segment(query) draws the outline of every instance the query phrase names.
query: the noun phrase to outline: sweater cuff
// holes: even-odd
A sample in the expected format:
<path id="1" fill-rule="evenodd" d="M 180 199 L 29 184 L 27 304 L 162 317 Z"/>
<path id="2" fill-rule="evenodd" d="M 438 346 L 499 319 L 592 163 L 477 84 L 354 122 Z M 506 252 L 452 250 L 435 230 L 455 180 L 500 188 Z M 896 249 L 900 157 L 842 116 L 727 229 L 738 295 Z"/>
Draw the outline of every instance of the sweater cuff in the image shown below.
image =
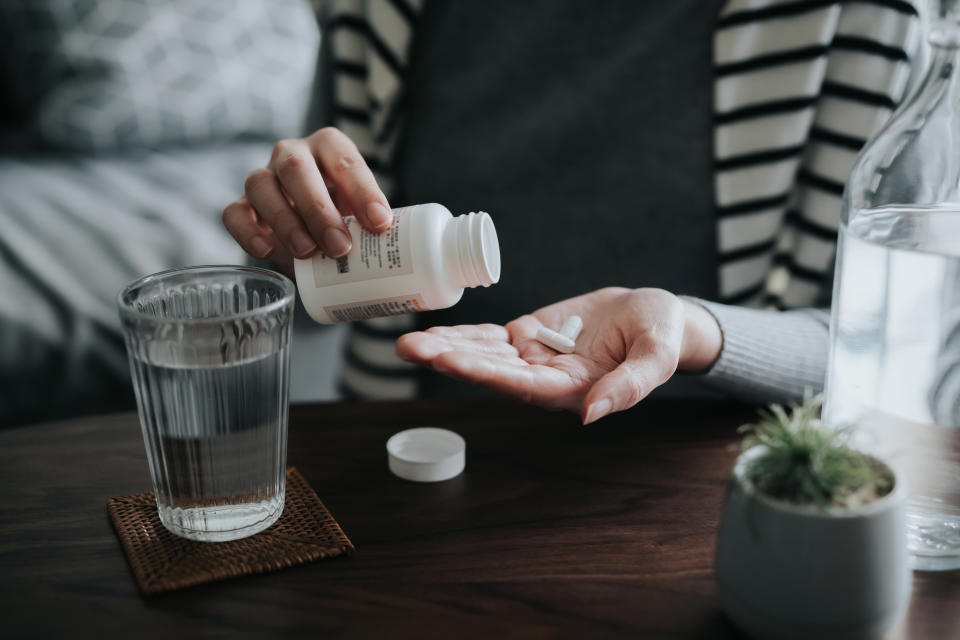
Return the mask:
<path id="1" fill-rule="evenodd" d="M 806 390 L 817 393 L 823 389 L 827 363 L 829 335 L 829 315 L 825 310 L 809 309 L 781 312 L 752 309 L 721 304 L 685 296 L 684 298 L 703 307 L 717 320 L 724 338 L 720 356 L 710 369 L 701 375 L 704 381 L 736 397 L 754 402 L 770 402 L 785 403 L 801 401 Z"/>

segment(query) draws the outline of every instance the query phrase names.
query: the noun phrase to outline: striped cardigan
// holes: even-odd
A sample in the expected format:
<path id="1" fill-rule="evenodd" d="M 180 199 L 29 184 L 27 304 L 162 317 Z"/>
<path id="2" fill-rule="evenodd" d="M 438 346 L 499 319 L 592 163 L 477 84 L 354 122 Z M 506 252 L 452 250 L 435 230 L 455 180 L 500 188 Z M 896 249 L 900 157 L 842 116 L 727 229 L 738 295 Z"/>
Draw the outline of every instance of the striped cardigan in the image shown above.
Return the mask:
<path id="1" fill-rule="evenodd" d="M 714 158 L 719 293 L 722 303 L 755 307 L 799 308 L 813 305 L 830 285 L 843 187 L 858 151 L 890 114 L 905 93 L 913 64 L 921 53 L 919 12 L 914 2 L 903 0 L 864 0 L 849 2 L 817 0 L 728 0 L 717 19 L 714 40 Z M 422 0 L 333 0 L 322 7 L 321 20 L 324 37 L 328 120 L 355 141 L 389 197 L 392 190 L 391 163 L 403 120 L 405 79 Z M 413 323 L 412 318 L 394 317 L 354 325 L 343 376 L 346 389 L 364 397 L 400 397 L 414 394 L 416 385 L 408 368 L 393 355 L 393 338 Z"/>

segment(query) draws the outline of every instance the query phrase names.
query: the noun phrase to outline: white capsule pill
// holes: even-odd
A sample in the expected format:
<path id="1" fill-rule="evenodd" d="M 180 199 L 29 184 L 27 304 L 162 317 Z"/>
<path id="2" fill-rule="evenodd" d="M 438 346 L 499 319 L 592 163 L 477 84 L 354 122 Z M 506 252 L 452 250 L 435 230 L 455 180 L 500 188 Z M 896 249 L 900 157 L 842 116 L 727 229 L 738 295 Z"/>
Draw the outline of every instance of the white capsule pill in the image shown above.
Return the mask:
<path id="1" fill-rule="evenodd" d="M 576 341 L 583 327 L 582 318 L 576 314 L 567 318 L 558 332 L 574 341 Z"/>
<path id="2" fill-rule="evenodd" d="M 574 352 L 574 341 L 566 336 L 561 334 L 546 327 L 540 327 L 537 332 L 536 339 L 543 344 L 559 352 L 567 354 Z"/>

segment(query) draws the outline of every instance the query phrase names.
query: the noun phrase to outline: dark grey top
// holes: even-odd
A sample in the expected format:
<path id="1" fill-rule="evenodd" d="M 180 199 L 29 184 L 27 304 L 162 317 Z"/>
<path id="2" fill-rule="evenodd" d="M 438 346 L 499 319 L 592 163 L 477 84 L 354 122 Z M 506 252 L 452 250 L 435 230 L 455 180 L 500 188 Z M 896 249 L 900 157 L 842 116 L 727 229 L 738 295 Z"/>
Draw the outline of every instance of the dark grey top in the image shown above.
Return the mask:
<path id="1" fill-rule="evenodd" d="M 677 293 L 716 298 L 717 274 L 712 158 L 712 49 L 714 20 L 723 2 L 696 0 L 650 3 L 622 0 L 557 2 L 553 0 L 459 0 L 455 2 L 427 2 L 416 37 L 407 92 L 406 130 L 397 157 L 399 196 L 393 205 L 438 201 L 457 214 L 484 209 L 493 216 L 499 235 L 503 265 L 501 282 L 491 288 L 469 290 L 454 308 L 421 315 L 423 325 L 506 321 L 544 305 L 607 285 L 662 287 Z"/>

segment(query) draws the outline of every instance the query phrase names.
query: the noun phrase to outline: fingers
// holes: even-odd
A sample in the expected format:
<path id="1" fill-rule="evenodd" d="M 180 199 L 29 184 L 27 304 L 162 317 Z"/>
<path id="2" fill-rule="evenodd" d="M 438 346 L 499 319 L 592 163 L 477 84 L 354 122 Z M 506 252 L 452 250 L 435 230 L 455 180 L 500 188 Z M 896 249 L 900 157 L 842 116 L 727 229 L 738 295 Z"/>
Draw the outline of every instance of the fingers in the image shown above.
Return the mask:
<path id="1" fill-rule="evenodd" d="M 252 172 L 245 183 L 245 200 L 231 205 L 224 211 L 223 220 L 232 234 L 248 253 L 259 258 L 270 256 L 275 248 L 269 232 L 296 258 L 309 258 L 321 247 L 328 256 L 341 257 L 350 251 L 353 240 L 343 220 L 343 216 L 354 215 L 362 226 L 372 231 L 382 231 L 389 227 L 393 218 L 386 199 L 369 168 L 353 142 L 339 130 L 327 127 L 304 139 L 282 140 L 275 146 L 268 168 Z"/>
<path id="2" fill-rule="evenodd" d="M 299 258 L 307 258 L 317 250 L 317 244 L 309 234 L 302 220 L 291 207 L 274 173 L 268 169 L 260 169 L 251 173 L 246 182 L 245 187 L 246 198 L 261 219 L 269 225 L 277 239 L 285 245 L 292 255 Z"/>
<path id="3" fill-rule="evenodd" d="M 332 127 L 327 127 L 319 130 L 307 138 L 307 142 L 316 160 L 325 179 L 343 194 L 344 198 L 362 226 L 372 231 L 384 231 L 391 224 L 392 218 L 386 198 L 377 184 L 372 172 L 359 152 L 355 144 L 342 132 Z"/>
<path id="4" fill-rule="evenodd" d="M 548 366 L 532 365 L 519 358 L 506 359 L 501 356 L 458 351 L 450 351 L 437 356 L 432 363 L 433 368 L 444 374 L 482 387 L 497 393 L 508 395 L 529 403 L 551 408 L 576 408 L 575 398 L 578 390 L 573 380 L 563 372 Z"/>
<path id="5" fill-rule="evenodd" d="M 655 367 L 643 365 L 642 361 L 629 361 L 623 363 L 595 383 L 585 398 L 581 415 L 585 426 L 611 413 L 627 409 L 639 402 L 664 380 L 658 380 Z"/>
<path id="6" fill-rule="evenodd" d="M 508 323 L 505 327 L 515 344 L 523 340 L 535 339 L 536 333 L 539 328 L 543 326 L 542 322 L 532 315 L 528 314 L 520 317 Z"/>
<path id="7" fill-rule="evenodd" d="M 395 347 L 396 355 L 403 360 L 417 364 L 427 366 L 438 355 L 448 350 L 445 342 L 437 337 L 421 332 L 403 334 L 397 341 Z"/>
<path id="8" fill-rule="evenodd" d="M 539 328 L 543 325 L 540 320 L 532 315 L 524 315 L 505 325 L 511 337 L 511 341 L 517 348 L 521 357 L 526 361 L 532 364 L 546 364 L 550 362 L 557 356 L 557 352 L 537 340 L 536 335 Z"/>
<path id="9" fill-rule="evenodd" d="M 530 363 L 511 342 L 513 334 L 500 325 L 485 324 L 450 327 L 435 327 L 423 332 L 407 333 L 397 341 L 396 352 L 404 360 L 431 367 L 443 374 L 478 385 L 492 391 L 516 397 L 524 401 L 547 407 L 577 409 L 579 398 L 585 389 L 582 376 L 575 376 L 560 368 Z M 552 351 L 546 360 L 555 355 Z"/>
<path id="10" fill-rule="evenodd" d="M 630 292 L 630 289 L 619 287 L 607 287 L 557 302 L 541 308 L 530 314 L 545 326 L 558 331 L 565 320 L 573 315 L 588 316 L 592 310 L 612 301 Z"/>
<path id="11" fill-rule="evenodd" d="M 306 227 L 312 241 L 319 244 L 328 256 L 339 257 L 350 251 L 352 240 L 343 219 L 343 215 L 349 215 L 350 211 L 340 211 L 334 202 L 308 145 L 302 140 L 284 140 L 276 144 L 268 169 L 274 172 L 280 184 L 293 203 L 293 208 Z M 302 254 L 295 252 L 296 257 L 306 257 Z M 305 249 L 307 245 L 305 241 L 300 249 Z"/>
<path id="12" fill-rule="evenodd" d="M 441 326 L 432 327 L 427 329 L 427 333 L 445 336 L 452 336 L 469 339 L 510 341 L 510 335 L 506 328 L 500 325 L 488 324 L 470 325 L 458 325 L 453 327 Z"/>
<path id="13" fill-rule="evenodd" d="M 425 332 L 430 335 L 479 341 L 498 341 L 511 344 L 512 353 L 518 355 L 525 361 L 532 364 L 547 364 L 558 356 L 555 351 L 537 341 L 535 337 L 537 328 L 542 325 L 534 316 L 526 315 L 509 323 L 506 327 L 494 324 L 462 325 L 452 327 L 440 326 L 430 328 Z M 443 351 L 451 351 L 457 348 L 453 343 L 443 343 Z M 417 343 L 426 345 L 424 338 L 418 338 Z M 439 350 L 441 342 L 429 346 Z M 431 351 L 431 358 L 442 351 Z M 421 364 L 427 364 L 429 361 L 413 360 Z M 398 355 L 404 357 L 399 348 Z"/>
<path id="14" fill-rule="evenodd" d="M 456 333 L 444 334 L 431 331 L 405 334 L 398 339 L 396 347 L 396 354 L 403 359 L 418 364 L 430 366 L 435 358 L 441 354 L 453 351 L 458 351 L 466 353 L 488 354 L 506 358 L 518 358 L 518 350 L 503 339 L 505 331 L 485 333 L 480 330 L 476 333 L 477 338 L 468 338 Z"/>
<path id="15" fill-rule="evenodd" d="M 679 353 L 679 337 L 671 335 L 669 340 L 635 347 L 624 362 L 598 380 L 587 393 L 583 401 L 581 412 L 584 426 L 610 414 L 631 408 L 648 395 L 651 391 L 665 382 L 676 372 Z"/>
<path id="16" fill-rule="evenodd" d="M 222 221 L 227 230 L 247 253 L 256 259 L 264 259 L 270 256 L 274 250 L 274 246 L 269 229 L 263 226 L 253 208 L 245 197 L 241 198 L 227 206 L 222 213 Z"/>

